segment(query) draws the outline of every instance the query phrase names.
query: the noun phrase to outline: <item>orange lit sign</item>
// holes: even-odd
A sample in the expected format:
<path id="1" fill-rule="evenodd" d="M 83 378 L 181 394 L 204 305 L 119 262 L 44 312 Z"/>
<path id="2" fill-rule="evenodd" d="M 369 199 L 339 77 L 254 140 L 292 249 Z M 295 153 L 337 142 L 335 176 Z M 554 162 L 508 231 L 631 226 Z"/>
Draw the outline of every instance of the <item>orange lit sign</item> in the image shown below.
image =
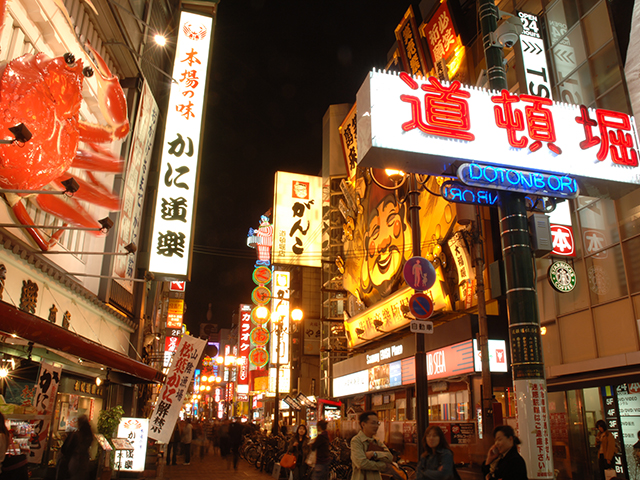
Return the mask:
<path id="1" fill-rule="evenodd" d="M 169 299 L 168 309 L 167 316 L 167 328 L 181 328 L 183 319 L 184 307 L 184 299 Z"/>

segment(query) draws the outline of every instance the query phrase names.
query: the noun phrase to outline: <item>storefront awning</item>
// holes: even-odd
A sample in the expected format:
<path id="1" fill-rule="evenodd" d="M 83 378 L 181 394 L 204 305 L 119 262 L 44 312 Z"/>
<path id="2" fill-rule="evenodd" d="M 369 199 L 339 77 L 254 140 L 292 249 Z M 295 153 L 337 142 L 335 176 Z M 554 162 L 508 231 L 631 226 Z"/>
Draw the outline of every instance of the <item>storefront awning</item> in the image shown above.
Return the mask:
<path id="1" fill-rule="evenodd" d="M 63 328 L 17 308 L 5 302 L 0 301 L 0 332 L 4 332 L 9 335 L 16 335 L 29 341 L 88 360 L 139 379 L 144 383 L 151 382 L 162 383 L 164 375 L 153 367 L 115 351 Z"/>

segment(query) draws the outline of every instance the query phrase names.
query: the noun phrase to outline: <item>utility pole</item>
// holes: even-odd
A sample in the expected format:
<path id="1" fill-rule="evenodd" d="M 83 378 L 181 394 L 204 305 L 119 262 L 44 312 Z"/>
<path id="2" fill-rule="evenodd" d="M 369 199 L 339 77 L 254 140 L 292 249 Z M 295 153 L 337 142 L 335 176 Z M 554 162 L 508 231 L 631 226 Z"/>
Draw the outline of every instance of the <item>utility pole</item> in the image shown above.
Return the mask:
<path id="1" fill-rule="evenodd" d="M 524 194 L 504 191 L 499 191 L 499 210 L 501 242 L 505 273 L 507 304 L 509 323 L 512 370 L 514 389 L 516 397 L 518 432 L 522 441 L 520 451 L 527 464 L 529 478 L 544 479 L 554 479 L 554 474 L 547 404 L 547 392 L 543 360 L 533 254 L 530 240 Z M 502 46 L 492 38 L 497 26 L 499 11 L 493 0 L 477 0 L 485 57 L 490 88 L 499 91 L 508 89 L 503 61 Z"/>

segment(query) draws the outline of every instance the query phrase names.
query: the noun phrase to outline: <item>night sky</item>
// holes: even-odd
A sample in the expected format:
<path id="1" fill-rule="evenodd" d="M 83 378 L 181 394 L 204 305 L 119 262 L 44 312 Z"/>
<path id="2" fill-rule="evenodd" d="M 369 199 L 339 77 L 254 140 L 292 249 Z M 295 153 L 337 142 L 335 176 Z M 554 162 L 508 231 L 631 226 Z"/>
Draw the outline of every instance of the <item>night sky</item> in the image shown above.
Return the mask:
<path id="1" fill-rule="evenodd" d="M 233 314 L 241 303 L 250 303 L 250 295 L 254 285 L 251 279 L 256 253 L 246 245 L 248 228 L 258 228 L 260 216 L 272 207 L 274 175 L 277 170 L 316 175 L 321 173 L 322 151 L 322 118 L 331 104 L 354 103 L 357 91 L 371 68 L 385 68 L 388 53 L 395 40 L 394 31 L 412 1 L 363 1 L 359 0 L 314 2 L 286 0 L 263 1 L 220 0 L 214 41 L 199 189 L 191 283 L 187 286 L 187 304 L 186 321 L 193 334 L 199 335 L 199 323 L 205 322 L 208 303 L 213 305 L 213 323 L 230 328 Z M 419 18 L 419 11 L 415 3 L 414 11 Z"/>

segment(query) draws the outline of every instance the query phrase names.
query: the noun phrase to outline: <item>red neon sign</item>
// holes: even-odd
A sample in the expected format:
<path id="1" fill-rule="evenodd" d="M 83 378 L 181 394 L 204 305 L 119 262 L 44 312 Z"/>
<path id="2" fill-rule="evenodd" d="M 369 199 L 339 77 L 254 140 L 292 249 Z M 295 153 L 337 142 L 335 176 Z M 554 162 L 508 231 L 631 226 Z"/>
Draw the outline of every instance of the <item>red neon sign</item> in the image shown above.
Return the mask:
<path id="1" fill-rule="evenodd" d="M 553 240 L 553 247 L 552 254 L 555 255 L 576 257 L 575 248 L 575 243 L 572 228 L 569 226 L 553 224 L 550 226 Z"/>

